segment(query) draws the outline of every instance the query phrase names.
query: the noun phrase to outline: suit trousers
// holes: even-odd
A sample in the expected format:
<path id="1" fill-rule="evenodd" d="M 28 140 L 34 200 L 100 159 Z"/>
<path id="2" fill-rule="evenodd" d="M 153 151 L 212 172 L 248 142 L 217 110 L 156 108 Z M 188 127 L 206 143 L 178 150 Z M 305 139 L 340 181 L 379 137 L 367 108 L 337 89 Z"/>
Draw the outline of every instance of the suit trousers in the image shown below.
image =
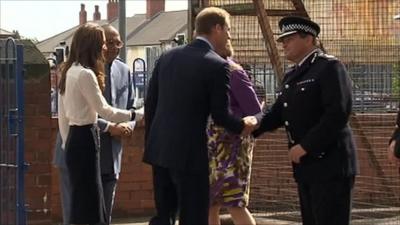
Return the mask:
<path id="1" fill-rule="evenodd" d="M 104 198 L 105 201 L 106 215 L 108 219 L 108 224 L 110 224 L 111 223 L 111 219 L 112 209 L 114 203 L 115 193 L 117 181 L 117 174 L 102 174 L 101 176 L 103 188 Z"/>
<path id="2" fill-rule="evenodd" d="M 59 175 L 60 193 L 62 210 L 63 218 L 63 225 L 68 225 L 70 224 L 69 220 L 71 212 L 70 206 L 71 204 L 71 186 L 69 178 L 68 169 L 63 167 L 58 167 L 59 171 Z"/>
<path id="3" fill-rule="evenodd" d="M 152 166 L 153 179 L 154 195 L 155 205 L 157 213 L 156 216 L 152 217 L 148 225 L 171 225 L 175 224 L 176 217 L 178 204 L 176 189 L 171 177 L 168 169 L 162 167 L 156 166 Z"/>
<path id="4" fill-rule="evenodd" d="M 303 225 L 349 225 L 350 223 L 352 198 L 352 190 L 354 186 L 354 176 L 346 177 L 337 178 L 326 181 L 315 183 L 298 183 L 298 192 L 300 200 L 301 212 Z"/>
<path id="5" fill-rule="evenodd" d="M 177 190 L 179 211 L 179 225 L 208 225 L 209 197 L 209 178 L 208 163 L 207 168 L 202 171 L 178 170 L 170 169 L 170 174 Z"/>

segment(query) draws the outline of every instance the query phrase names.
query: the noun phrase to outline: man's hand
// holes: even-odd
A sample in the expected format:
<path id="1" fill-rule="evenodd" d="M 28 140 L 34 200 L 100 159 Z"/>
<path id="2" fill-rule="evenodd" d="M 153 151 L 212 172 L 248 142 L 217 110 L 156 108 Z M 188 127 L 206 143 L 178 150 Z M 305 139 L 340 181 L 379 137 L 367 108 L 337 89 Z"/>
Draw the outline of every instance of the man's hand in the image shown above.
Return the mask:
<path id="1" fill-rule="evenodd" d="M 118 124 L 120 126 L 124 129 L 123 134 L 122 136 L 127 137 L 128 137 L 132 136 L 133 132 L 133 130 L 129 124 L 130 123 L 125 123 L 127 122 Z"/>
<path id="2" fill-rule="evenodd" d="M 244 127 L 241 134 L 242 136 L 246 136 L 250 135 L 251 132 L 255 129 L 256 129 L 257 125 L 257 121 L 256 117 L 252 116 L 248 116 L 243 118 L 244 126 Z"/>
<path id="3" fill-rule="evenodd" d="M 301 157 L 307 154 L 307 153 L 300 144 L 298 144 L 294 146 L 289 150 L 289 159 L 293 162 L 298 164 L 300 161 Z"/>
<path id="4" fill-rule="evenodd" d="M 118 137 L 127 136 L 131 136 L 133 131 L 129 125 L 130 124 L 125 123 L 115 124 L 113 123 L 109 125 L 108 132 L 109 132 L 111 136 L 120 136 Z"/>
<path id="5" fill-rule="evenodd" d="M 396 165 L 400 166 L 400 159 L 396 157 L 394 153 L 394 149 L 396 142 L 396 140 L 393 140 L 390 144 L 388 148 L 388 152 L 387 153 L 389 162 L 394 163 Z"/>

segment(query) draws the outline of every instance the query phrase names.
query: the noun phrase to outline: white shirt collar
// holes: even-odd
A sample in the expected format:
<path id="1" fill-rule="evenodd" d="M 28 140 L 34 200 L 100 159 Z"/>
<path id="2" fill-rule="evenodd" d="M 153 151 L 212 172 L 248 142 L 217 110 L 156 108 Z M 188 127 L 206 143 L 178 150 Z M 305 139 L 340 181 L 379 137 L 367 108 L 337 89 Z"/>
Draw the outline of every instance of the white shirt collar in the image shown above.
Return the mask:
<path id="1" fill-rule="evenodd" d="M 212 50 L 214 50 L 214 48 L 212 44 L 211 44 L 207 38 L 200 36 L 198 36 L 195 38 L 201 40 L 205 42 L 209 45 Z"/>
<path id="2" fill-rule="evenodd" d="M 305 61 L 309 56 L 319 50 L 317 49 L 319 48 L 316 48 L 314 49 L 301 60 L 301 61 L 296 65 L 300 67 Z"/>

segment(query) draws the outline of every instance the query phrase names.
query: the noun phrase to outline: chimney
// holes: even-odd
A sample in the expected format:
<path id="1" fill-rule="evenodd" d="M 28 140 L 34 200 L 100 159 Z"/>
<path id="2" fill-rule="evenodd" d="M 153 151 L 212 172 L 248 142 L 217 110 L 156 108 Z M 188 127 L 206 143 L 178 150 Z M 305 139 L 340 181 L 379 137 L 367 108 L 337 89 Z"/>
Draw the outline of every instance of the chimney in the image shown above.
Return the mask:
<path id="1" fill-rule="evenodd" d="M 107 20 L 110 21 L 118 17 L 119 13 L 119 4 L 118 0 L 109 0 L 107 6 Z"/>
<path id="2" fill-rule="evenodd" d="M 161 12 L 165 11 L 165 0 L 146 0 L 147 9 L 146 18 L 149 19 L 151 18 L 158 13 Z"/>
<path id="3" fill-rule="evenodd" d="M 81 4 L 81 9 L 79 13 L 79 25 L 85 24 L 87 21 L 87 13 L 85 9 L 85 4 Z"/>
<path id="4" fill-rule="evenodd" d="M 95 5 L 95 12 L 93 14 L 93 21 L 101 20 L 101 15 L 99 11 L 99 6 L 97 5 Z"/>

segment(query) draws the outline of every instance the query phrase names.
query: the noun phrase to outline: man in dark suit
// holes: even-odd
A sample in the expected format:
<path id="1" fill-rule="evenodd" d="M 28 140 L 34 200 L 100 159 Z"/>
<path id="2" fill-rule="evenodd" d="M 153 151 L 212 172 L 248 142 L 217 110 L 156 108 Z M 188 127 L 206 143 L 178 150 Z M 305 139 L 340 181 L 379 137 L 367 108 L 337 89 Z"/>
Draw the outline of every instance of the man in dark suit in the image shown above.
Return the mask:
<path id="1" fill-rule="evenodd" d="M 162 218 L 160 224 L 173 224 L 169 216 L 173 207 L 166 202 L 166 194 L 158 193 L 157 186 L 163 183 L 169 183 L 176 188 L 177 200 L 180 214 L 179 221 L 180 225 L 208 224 L 209 183 L 208 176 L 208 162 L 206 126 L 210 113 L 215 122 L 234 133 L 248 133 L 253 129 L 256 122 L 254 116 L 242 119 L 233 117 L 228 111 L 228 99 L 227 95 L 229 78 L 228 73 L 228 63 L 213 50 L 224 49 L 230 36 L 229 31 L 230 27 L 229 14 L 224 10 L 218 8 L 210 7 L 202 10 L 196 17 L 195 26 L 197 37 L 191 44 L 175 48 L 161 55 L 155 67 L 149 84 L 145 106 L 145 112 L 146 140 L 144 156 L 144 162 L 151 164 L 155 172 L 154 185 L 156 206 L 158 215 Z"/>
<path id="2" fill-rule="evenodd" d="M 101 149 L 100 154 L 100 162 L 101 176 L 107 217 L 110 224 L 113 204 L 115 196 L 115 191 L 117 182 L 121 168 L 122 146 L 121 138 L 131 136 L 135 125 L 135 121 L 140 121 L 139 117 L 134 121 L 116 124 L 99 118 L 98 123 L 101 132 L 100 139 L 100 145 Z M 105 80 L 106 86 L 103 94 L 107 101 L 111 106 L 123 109 L 132 109 L 134 102 L 134 86 L 133 77 L 130 73 L 128 66 L 117 57 L 120 49 L 123 45 L 118 31 L 112 26 L 108 24 L 103 26 L 105 32 L 107 49 L 104 53 L 106 64 L 105 72 L 106 74 Z M 143 113 L 136 110 L 136 116 L 142 117 Z"/>
<path id="3" fill-rule="evenodd" d="M 320 30 L 319 25 L 307 19 L 298 17 L 285 17 L 279 22 L 279 26 L 283 33 L 277 38 L 282 44 L 286 58 L 296 64 L 294 68 L 286 74 L 279 91 L 277 100 L 262 118 L 259 129 L 254 132 L 255 137 L 266 131 L 270 131 L 285 126 L 289 144 L 289 157 L 292 162 L 295 179 L 298 185 L 298 192 L 300 200 L 303 225 L 347 225 L 350 221 L 352 191 L 357 168 L 355 147 L 351 130 L 348 123 L 352 107 L 352 98 L 351 81 L 342 63 L 334 57 L 326 54 L 317 47 L 317 36 Z"/>

